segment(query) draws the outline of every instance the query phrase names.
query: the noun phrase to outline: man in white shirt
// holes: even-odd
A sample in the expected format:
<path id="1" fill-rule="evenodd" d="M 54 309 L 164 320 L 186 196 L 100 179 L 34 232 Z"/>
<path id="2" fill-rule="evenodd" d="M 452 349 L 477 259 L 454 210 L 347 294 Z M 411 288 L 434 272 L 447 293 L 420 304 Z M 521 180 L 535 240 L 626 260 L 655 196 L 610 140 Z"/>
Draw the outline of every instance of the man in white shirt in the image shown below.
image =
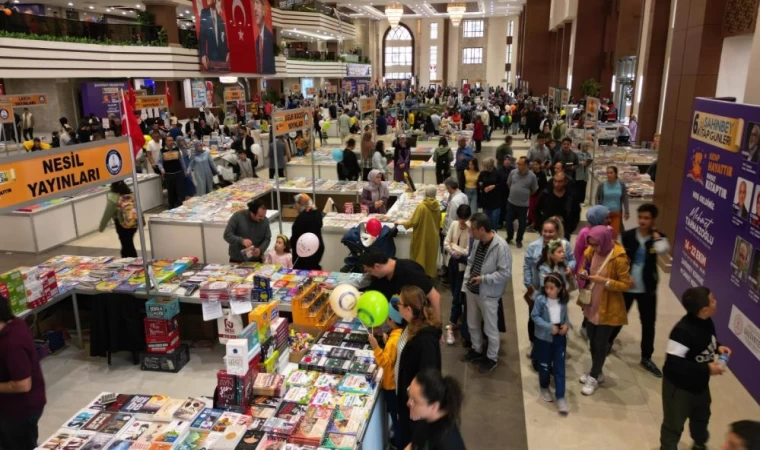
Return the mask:
<path id="1" fill-rule="evenodd" d="M 151 134 L 152 140 L 147 144 L 146 155 L 149 162 L 155 173 L 160 173 L 157 164 L 161 150 L 162 146 L 162 142 L 160 133 L 158 130 L 154 130 Z"/>

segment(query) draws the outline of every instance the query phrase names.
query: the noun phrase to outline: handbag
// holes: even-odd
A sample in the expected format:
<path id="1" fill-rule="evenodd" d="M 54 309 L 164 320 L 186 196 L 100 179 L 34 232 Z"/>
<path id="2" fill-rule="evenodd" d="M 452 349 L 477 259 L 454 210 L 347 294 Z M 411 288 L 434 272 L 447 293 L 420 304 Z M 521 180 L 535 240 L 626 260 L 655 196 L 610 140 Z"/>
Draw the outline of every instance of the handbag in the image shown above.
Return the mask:
<path id="1" fill-rule="evenodd" d="M 587 305 L 591 304 L 592 297 L 591 294 L 594 287 L 596 283 L 590 282 L 584 289 L 580 290 L 578 301 L 580 303 L 583 305 Z M 596 274 L 598 276 L 605 267 L 609 261 L 613 252 L 611 250 L 605 259 Z"/>

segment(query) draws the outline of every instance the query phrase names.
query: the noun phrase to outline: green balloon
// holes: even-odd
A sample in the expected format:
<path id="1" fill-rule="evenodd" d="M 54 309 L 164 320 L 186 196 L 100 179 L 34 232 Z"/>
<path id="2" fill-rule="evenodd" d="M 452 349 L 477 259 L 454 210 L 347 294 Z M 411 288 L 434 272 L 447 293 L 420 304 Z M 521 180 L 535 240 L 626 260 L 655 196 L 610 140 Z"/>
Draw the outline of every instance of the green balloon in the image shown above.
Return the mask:
<path id="1" fill-rule="evenodd" d="M 381 293 L 377 291 L 367 291 L 360 296 L 358 300 L 357 312 L 357 316 L 364 325 L 368 327 L 377 327 L 383 324 L 388 316 L 389 306 L 387 298 Z"/>

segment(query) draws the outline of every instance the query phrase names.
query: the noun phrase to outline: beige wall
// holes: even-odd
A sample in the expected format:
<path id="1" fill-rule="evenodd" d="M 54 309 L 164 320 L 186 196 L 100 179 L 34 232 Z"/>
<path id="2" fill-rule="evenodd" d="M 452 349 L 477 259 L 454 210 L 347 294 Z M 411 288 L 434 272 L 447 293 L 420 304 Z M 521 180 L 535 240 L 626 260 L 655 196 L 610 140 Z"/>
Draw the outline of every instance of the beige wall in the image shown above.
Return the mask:
<path id="1" fill-rule="evenodd" d="M 35 106 L 29 108 L 35 119 L 35 135 L 43 133 L 47 134 L 60 128 L 59 117 L 67 117 L 71 126 L 76 126 L 80 120 L 78 109 L 78 83 L 69 79 L 62 80 L 46 79 L 16 79 L 6 78 L 5 83 L 6 94 L 12 95 L 38 93 L 47 95 L 48 104 L 43 106 Z M 23 108 L 16 108 L 15 113 L 22 115 Z"/>

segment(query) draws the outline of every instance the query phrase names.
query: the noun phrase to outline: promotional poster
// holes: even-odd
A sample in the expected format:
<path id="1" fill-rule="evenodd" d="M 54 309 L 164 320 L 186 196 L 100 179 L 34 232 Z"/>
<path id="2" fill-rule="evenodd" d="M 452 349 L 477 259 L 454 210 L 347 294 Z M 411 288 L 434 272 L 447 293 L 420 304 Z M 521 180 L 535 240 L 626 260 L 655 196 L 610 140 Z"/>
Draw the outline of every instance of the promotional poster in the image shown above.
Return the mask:
<path id="1" fill-rule="evenodd" d="M 760 401 L 760 325 L 760 184 L 758 156 L 760 141 L 760 107 L 701 98 L 697 98 L 695 102 L 677 224 L 670 286 L 678 298 L 689 287 L 703 285 L 711 288 L 717 301 L 717 312 L 713 318 L 716 328 L 718 341 L 733 350 L 728 366 L 756 400 Z"/>
<path id="2" fill-rule="evenodd" d="M 128 85 L 126 81 L 123 82 L 86 82 L 81 85 L 81 94 L 83 111 L 85 116 L 92 114 L 101 119 L 107 118 L 111 114 L 120 115 L 120 91 L 128 89 Z"/>
<path id="3" fill-rule="evenodd" d="M 215 73 L 250 73 L 273 74 L 275 70 L 274 57 L 274 36 L 272 30 L 271 8 L 266 0 L 195 0 L 193 4 L 198 42 L 201 71 Z"/>

